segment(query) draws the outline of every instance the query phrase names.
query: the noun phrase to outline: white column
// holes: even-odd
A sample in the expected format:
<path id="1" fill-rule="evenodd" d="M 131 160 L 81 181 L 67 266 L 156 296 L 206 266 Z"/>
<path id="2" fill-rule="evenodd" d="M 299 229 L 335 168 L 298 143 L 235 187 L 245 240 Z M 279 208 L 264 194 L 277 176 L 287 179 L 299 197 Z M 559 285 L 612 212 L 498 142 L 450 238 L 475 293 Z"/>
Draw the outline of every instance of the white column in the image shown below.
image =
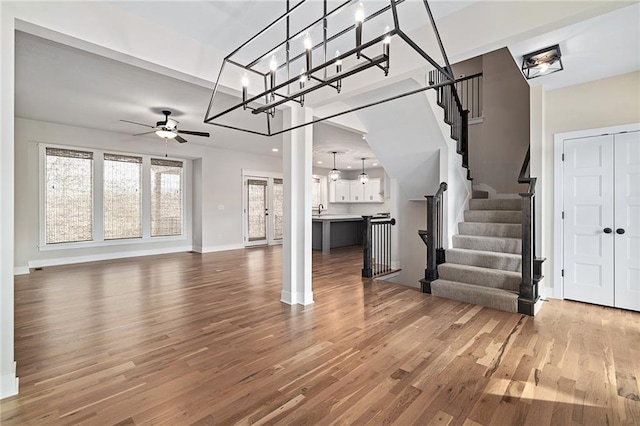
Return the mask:
<path id="1" fill-rule="evenodd" d="M 311 187 L 313 139 L 312 124 L 301 128 L 284 133 L 283 142 L 284 207 L 283 222 L 283 282 L 281 294 L 281 301 L 291 305 L 296 304 L 307 305 L 313 303 L 312 280 L 312 261 L 311 257 L 312 241 L 311 203 L 312 191 Z M 298 125 L 312 120 L 312 109 L 294 106 L 284 112 L 283 125 L 287 127 Z"/>
<path id="2" fill-rule="evenodd" d="M 14 357 L 14 280 L 13 276 L 14 260 L 14 107 L 14 37 L 15 31 L 14 24 L 15 20 L 11 14 L 4 11 L 5 5 L 1 5 L 0 12 L 0 39 L 2 54 L 2 61 L 0 65 L 0 91 L 3 95 L 0 101 L 0 399 L 18 393 L 18 380 L 16 376 Z"/>

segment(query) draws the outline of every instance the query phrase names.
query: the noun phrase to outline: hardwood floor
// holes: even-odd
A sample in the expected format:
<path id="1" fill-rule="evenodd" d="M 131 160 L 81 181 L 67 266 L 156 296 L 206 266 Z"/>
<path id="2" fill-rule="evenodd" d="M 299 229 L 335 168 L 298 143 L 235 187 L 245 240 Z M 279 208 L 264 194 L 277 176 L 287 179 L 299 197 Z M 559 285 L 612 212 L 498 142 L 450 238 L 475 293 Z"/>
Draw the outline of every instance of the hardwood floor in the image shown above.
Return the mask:
<path id="1" fill-rule="evenodd" d="M 279 246 L 201 255 L 186 253 L 50 268 L 16 278 L 16 355 L 21 394 L 0 401 L 1 425 L 133 425 L 294 424 L 503 425 L 640 424 L 640 402 L 637 379 L 640 375 L 640 314 L 566 301 L 550 300 L 536 319 L 424 295 L 411 288 L 360 278 L 361 252 L 350 248 L 337 250 L 331 255 L 314 254 L 314 306 L 289 306 L 279 303 L 281 270 Z"/>

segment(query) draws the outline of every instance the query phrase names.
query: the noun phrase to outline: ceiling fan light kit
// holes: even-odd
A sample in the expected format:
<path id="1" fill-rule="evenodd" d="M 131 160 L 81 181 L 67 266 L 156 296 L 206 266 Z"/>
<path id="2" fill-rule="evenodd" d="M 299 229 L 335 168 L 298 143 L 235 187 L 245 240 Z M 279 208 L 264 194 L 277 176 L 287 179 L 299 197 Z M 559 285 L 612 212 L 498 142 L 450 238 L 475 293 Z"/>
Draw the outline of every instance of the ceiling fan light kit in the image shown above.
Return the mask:
<path id="1" fill-rule="evenodd" d="M 129 123 L 150 128 L 152 130 L 145 132 L 136 134 L 133 136 L 145 135 L 153 133 L 167 141 L 169 139 L 174 139 L 180 143 L 187 143 L 186 139 L 182 138 L 179 134 L 185 134 L 197 136 L 208 137 L 211 135 L 207 132 L 203 132 L 184 130 L 179 130 L 177 127 L 179 123 L 178 121 L 169 117 L 171 115 L 171 111 L 165 110 L 162 112 L 166 118 L 162 121 L 156 122 L 156 126 L 152 126 L 127 120 L 120 120 L 120 121 Z"/>
<path id="2" fill-rule="evenodd" d="M 223 61 L 204 120 L 205 123 L 261 135 L 271 136 L 433 88 L 452 84 L 455 80 L 440 38 L 427 0 L 416 2 L 397 0 L 364 3 L 356 0 L 334 2 L 309 0 L 293 1 L 283 0 L 286 12 L 228 55 Z M 308 122 L 292 125 L 275 120 L 277 110 L 285 106 L 303 105 L 311 98 L 319 100 L 342 93 L 347 84 L 357 87 L 359 83 L 353 76 L 372 82 L 387 76 L 390 70 L 391 39 L 409 46 L 412 54 L 427 66 L 437 70 L 444 76 L 435 84 L 424 81 L 416 87 L 409 88 L 399 85 L 387 86 L 391 89 L 375 101 L 363 100 L 361 104 L 339 102 L 339 106 L 326 116 L 315 116 Z M 439 48 L 436 52 L 441 58 L 441 65 L 427 52 L 432 49 L 431 40 L 414 40 L 401 27 L 401 19 L 418 16 L 416 11 L 422 14 L 433 39 Z M 238 93 L 237 100 L 229 101 L 228 88 Z M 419 6 L 416 10 L 410 8 L 412 4 Z"/>

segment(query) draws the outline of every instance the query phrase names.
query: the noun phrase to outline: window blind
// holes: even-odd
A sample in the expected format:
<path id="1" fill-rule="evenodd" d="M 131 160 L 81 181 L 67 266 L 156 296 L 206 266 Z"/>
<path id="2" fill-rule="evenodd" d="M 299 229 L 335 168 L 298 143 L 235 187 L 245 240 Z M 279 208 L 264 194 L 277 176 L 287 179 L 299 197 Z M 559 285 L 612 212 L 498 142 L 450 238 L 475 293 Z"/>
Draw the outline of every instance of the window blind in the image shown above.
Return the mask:
<path id="1" fill-rule="evenodd" d="M 50 244 L 72 242 L 89 241 L 93 239 L 93 152 L 54 148 L 45 148 L 45 243 Z"/>
<path id="2" fill-rule="evenodd" d="M 151 158 L 151 236 L 165 236 L 182 235 L 183 213 L 183 202 L 182 179 L 183 163 L 179 161 Z"/>
<path id="3" fill-rule="evenodd" d="M 104 240 L 134 238 L 142 238 L 142 211 L 141 206 L 142 198 L 141 193 L 142 157 L 111 154 L 104 154 L 103 201 Z"/>

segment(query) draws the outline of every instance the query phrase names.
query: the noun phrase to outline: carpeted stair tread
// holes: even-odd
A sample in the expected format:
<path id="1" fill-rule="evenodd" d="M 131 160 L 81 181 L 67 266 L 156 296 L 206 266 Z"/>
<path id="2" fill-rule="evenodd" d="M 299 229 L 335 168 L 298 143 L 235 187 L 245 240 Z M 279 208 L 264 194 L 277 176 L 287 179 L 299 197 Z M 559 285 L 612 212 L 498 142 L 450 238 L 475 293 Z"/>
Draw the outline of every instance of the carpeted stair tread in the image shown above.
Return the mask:
<path id="1" fill-rule="evenodd" d="M 472 210 L 513 210 L 511 211 L 521 210 L 521 201 L 518 197 L 513 199 L 473 199 L 469 200 L 469 208 Z"/>
<path id="2" fill-rule="evenodd" d="M 441 279 L 431 282 L 431 294 L 436 296 L 484 306 L 513 313 L 517 312 L 518 306 L 518 293 L 512 291 L 501 289 L 480 286 Z"/>
<path id="3" fill-rule="evenodd" d="M 474 250 L 453 248 L 445 250 L 445 258 L 447 263 L 451 263 L 481 267 L 485 268 L 498 269 L 508 271 L 521 271 L 521 266 L 522 262 L 521 255 L 508 253 L 502 253 Z"/>
<path id="4" fill-rule="evenodd" d="M 459 248 L 484 251 L 499 252 L 505 253 L 520 254 L 522 249 L 522 242 L 520 238 L 491 237 L 487 236 L 463 235 L 454 235 L 452 238 L 453 248 Z"/>
<path id="5" fill-rule="evenodd" d="M 505 223 L 491 223 L 469 222 L 460 222 L 458 227 L 459 229 L 459 234 L 466 235 L 486 236 L 493 237 L 521 238 L 522 234 L 522 228 L 521 224 Z"/>
<path id="6" fill-rule="evenodd" d="M 439 278 L 448 281 L 453 281 L 493 288 L 498 288 L 518 292 L 522 277 L 520 272 L 516 272 L 492 269 L 474 266 L 450 263 L 438 264 L 438 272 Z"/>
<path id="7" fill-rule="evenodd" d="M 465 222 L 488 223 L 512 223 L 521 224 L 522 220 L 522 211 L 498 210 L 466 210 L 464 213 L 464 218 Z"/>

